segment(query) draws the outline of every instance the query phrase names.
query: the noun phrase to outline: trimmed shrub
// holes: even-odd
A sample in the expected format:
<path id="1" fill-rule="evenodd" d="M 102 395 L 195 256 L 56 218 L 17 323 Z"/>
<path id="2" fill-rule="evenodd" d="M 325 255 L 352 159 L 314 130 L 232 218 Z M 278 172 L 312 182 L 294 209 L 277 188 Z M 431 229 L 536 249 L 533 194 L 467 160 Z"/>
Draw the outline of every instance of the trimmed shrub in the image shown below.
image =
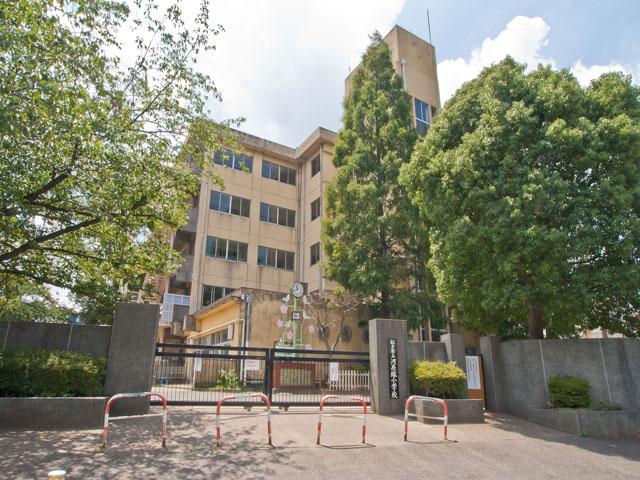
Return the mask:
<path id="1" fill-rule="evenodd" d="M 436 361 L 418 361 L 411 364 L 409 373 L 412 389 L 417 393 L 440 398 L 457 399 L 466 398 L 467 392 L 466 376 L 463 370 L 459 368 L 456 364 L 452 362 L 448 363 Z"/>
<path id="2" fill-rule="evenodd" d="M 548 382 L 550 404 L 554 408 L 588 408 L 591 402 L 590 393 L 590 384 L 586 380 L 572 376 L 554 376 Z"/>
<path id="3" fill-rule="evenodd" d="M 106 366 L 106 360 L 75 352 L 62 352 L 28 349 L 8 349 L 0 351 L 0 396 L 37 397 L 52 396 L 56 397 L 99 396 L 103 395 Z"/>

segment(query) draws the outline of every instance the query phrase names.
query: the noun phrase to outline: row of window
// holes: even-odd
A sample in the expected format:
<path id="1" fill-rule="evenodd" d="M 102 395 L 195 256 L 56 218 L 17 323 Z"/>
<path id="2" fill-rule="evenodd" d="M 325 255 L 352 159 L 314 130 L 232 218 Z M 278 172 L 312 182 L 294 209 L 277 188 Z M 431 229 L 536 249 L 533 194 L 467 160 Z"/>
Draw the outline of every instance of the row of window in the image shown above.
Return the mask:
<path id="1" fill-rule="evenodd" d="M 262 165 L 262 177 L 268 178 L 292 185 L 296 185 L 296 170 L 292 168 L 287 167 L 273 163 L 263 160 Z"/>
<path id="2" fill-rule="evenodd" d="M 253 162 L 253 157 L 242 153 L 238 153 L 227 149 L 220 151 L 216 151 L 214 154 L 214 163 L 238 170 L 252 172 Z"/>
<path id="3" fill-rule="evenodd" d="M 266 222 L 289 227 L 295 227 L 295 218 L 296 212 L 293 210 L 287 209 L 283 207 L 278 207 L 261 202 L 260 207 L 260 220 Z"/>
<path id="4" fill-rule="evenodd" d="M 262 246 L 258 246 L 258 265 L 272 267 L 285 270 L 294 271 L 295 267 L 295 253 L 283 250 Z"/>
<path id="5" fill-rule="evenodd" d="M 247 217 L 247 219 L 250 215 L 250 200 L 237 196 L 221 192 L 212 191 L 210 201 L 210 209 L 224 213 Z"/>
<path id="6" fill-rule="evenodd" d="M 214 152 L 214 163 L 238 170 L 252 172 L 253 164 L 253 157 L 242 153 L 238 153 L 228 149 Z M 296 169 L 262 160 L 262 177 L 268 178 L 292 185 L 296 184 Z M 320 157 L 318 154 L 311 162 L 311 177 L 315 176 L 319 172 L 321 167 Z M 418 102 L 425 105 L 425 103 L 416 99 L 416 112 L 418 112 Z"/>
<path id="7" fill-rule="evenodd" d="M 210 199 L 210 209 L 225 213 L 246 217 L 250 217 L 250 200 L 245 198 L 220 192 L 212 191 Z M 287 208 L 274 206 L 263 202 L 260 203 L 260 220 L 266 222 L 294 228 L 295 222 L 296 212 Z M 321 215 L 321 199 L 319 198 L 311 203 L 311 222 Z"/>
<path id="8" fill-rule="evenodd" d="M 208 236 L 207 239 L 205 251 L 205 255 L 212 257 L 230 261 L 245 262 L 247 261 L 247 256 L 248 244 L 241 242 L 219 238 L 218 237 Z"/>
<path id="9" fill-rule="evenodd" d="M 207 236 L 205 255 L 211 257 L 230 261 L 245 262 L 247 261 L 248 244 L 241 242 L 211 236 Z M 263 246 L 258 246 L 258 265 L 267 266 L 293 271 L 295 267 L 295 253 Z M 215 296 L 215 291 L 211 294 Z"/>

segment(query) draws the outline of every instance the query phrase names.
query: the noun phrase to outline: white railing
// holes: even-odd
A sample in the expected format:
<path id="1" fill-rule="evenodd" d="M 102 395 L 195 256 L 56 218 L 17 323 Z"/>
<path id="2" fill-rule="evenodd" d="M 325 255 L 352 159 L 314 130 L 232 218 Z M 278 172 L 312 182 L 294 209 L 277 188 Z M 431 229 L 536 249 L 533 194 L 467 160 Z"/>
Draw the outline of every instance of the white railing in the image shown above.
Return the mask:
<path id="1" fill-rule="evenodd" d="M 330 381 L 329 384 L 330 389 L 335 390 L 345 390 L 349 391 L 356 390 L 369 390 L 369 372 L 364 372 L 353 370 L 340 370 L 338 380 Z"/>

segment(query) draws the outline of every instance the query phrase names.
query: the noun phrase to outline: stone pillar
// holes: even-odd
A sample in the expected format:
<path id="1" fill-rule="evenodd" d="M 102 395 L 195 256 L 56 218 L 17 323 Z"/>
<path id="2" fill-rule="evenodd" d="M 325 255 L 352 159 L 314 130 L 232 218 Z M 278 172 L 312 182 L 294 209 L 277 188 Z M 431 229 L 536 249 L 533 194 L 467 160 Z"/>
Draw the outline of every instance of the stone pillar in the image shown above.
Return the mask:
<path id="1" fill-rule="evenodd" d="M 409 394 L 409 386 L 407 356 L 407 330 L 406 321 L 389 319 L 374 319 L 369 321 L 370 370 L 371 376 L 371 395 L 372 411 L 384 415 L 403 414 L 404 410 L 404 403 Z M 392 389 L 390 378 L 390 366 L 392 362 L 392 358 L 397 370 L 397 389 Z M 394 355 L 392 356 L 391 348 L 395 349 Z"/>
<path id="2" fill-rule="evenodd" d="M 504 411 L 504 403 L 502 393 L 501 377 L 498 353 L 500 344 L 500 337 L 496 336 L 484 336 L 479 338 L 482 359 L 485 389 L 485 404 L 486 410 L 498 412 Z"/>
<path id="3" fill-rule="evenodd" d="M 458 334 L 445 334 L 441 336 L 441 340 L 445 345 L 448 362 L 454 362 L 466 373 L 465 348 L 463 335 Z"/>
<path id="4" fill-rule="evenodd" d="M 151 387 L 155 352 L 156 335 L 159 318 L 159 304 L 117 303 L 116 310 L 111 330 L 111 335 L 105 383 L 105 393 L 108 397 L 118 393 L 130 393 L 150 391 Z M 115 403 L 113 408 L 114 414 L 123 415 L 146 413 L 149 404 L 147 400 L 141 399 L 120 400 Z"/>

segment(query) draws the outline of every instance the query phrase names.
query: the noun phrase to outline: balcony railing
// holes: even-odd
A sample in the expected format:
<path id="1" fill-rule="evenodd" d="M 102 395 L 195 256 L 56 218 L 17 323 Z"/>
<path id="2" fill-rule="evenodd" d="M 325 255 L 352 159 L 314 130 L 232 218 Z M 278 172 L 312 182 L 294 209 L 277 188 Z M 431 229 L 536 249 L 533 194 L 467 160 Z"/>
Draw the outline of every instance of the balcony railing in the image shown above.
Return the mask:
<path id="1" fill-rule="evenodd" d="M 190 305 L 190 296 L 186 295 L 170 294 L 165 294 L 164 299 L 162 306 L 162 313 L 160 321 L 166 326 L 171 326 L 171 322 L 173 318 L 173 305 Z"/>

